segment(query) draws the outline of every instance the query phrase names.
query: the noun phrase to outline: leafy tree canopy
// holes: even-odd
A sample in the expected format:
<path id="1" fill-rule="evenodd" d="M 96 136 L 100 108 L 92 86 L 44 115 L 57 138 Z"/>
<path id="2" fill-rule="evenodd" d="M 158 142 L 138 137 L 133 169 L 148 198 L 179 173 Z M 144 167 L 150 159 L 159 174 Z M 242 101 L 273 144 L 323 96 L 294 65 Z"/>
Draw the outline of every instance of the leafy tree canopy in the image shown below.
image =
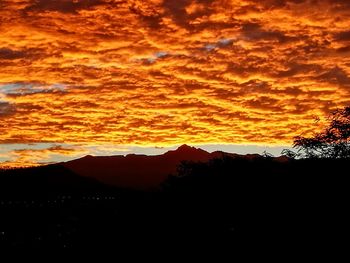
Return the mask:
<path id="1" fill-rule="evenodd" d="M 328 124 L 320 133 L 316 133 L 311 137 L 296 136 L 294 140 L 293 147 L 296 151 L 285 150 L 281 153 L 291 158 L 331 158 L 335 159 L 340 158 L 350 158 L 350 107 L 346 107 L 332 112 L 328 118 Z"/>

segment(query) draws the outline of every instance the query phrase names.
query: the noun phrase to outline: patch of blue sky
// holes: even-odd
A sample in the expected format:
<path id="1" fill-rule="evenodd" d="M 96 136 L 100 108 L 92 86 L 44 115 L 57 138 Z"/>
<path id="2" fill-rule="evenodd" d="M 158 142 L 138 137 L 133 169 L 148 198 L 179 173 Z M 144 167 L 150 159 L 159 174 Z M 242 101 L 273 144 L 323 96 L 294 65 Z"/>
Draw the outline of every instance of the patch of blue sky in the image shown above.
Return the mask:
<path id="1" fill-rule="evenodd" d="M 63 84 L 58 83 L 50 85 L 31 83 L 9 83 L 7 84 L 0 84 L 0 93 L 4 95 L 27 95 L 39 93 L 56 92 L 65 92 L 67 87 Z"/>
<path id="2" fill-rule="evenodd" d="M 162 58 L 168 55 L 170 53 L 163 51 L 159 51 L 161 52 L 157 52 L 153 55 L 157 58 Z"/>
<path id="3" fill-rule="evenodd" d="M 165 57 L 171 54 L 168 53 L 170 52 L 163 51 L 160 51 L 153 53 L 150 57 L 141 59 L 134 60 L 137 61 L 148 61 L 149 63 L 153 63 L 157 61 L 157 60 Z"/>
<path id="4" fill-rule="evenodd" d="M 218 45 L 212 44 L 208 44 L 203 47 L 208 51 L 211 51 L 215 49 L 217 46 Z"/>
<path id="5" fill-rule="evenodd" d="M 228 45 L 232 43 L 233 41 L 233 39 L 227 38 L 223 38 L 219 40 L 218 43 L 218 44 L 223 45 Z"/>
<path id="6" fill-rule="evenodd" d="M 233 42 L 233 39 L 229 38 L 222 38 L 215 43 L 209 43 L 204 46 L 204 49 L 209 52 L 217 48 L 218 48 L 229 45 L 230 44 Z"/>

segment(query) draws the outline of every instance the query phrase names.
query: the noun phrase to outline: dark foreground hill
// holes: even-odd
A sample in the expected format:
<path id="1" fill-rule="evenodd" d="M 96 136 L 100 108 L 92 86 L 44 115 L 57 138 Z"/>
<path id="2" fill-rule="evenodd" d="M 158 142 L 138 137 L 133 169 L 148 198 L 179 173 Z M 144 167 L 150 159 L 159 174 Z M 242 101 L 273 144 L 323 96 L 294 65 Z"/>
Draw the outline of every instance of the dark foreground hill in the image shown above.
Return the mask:
<path id="1" fill-rule="evenodd" d="M 159 189 L 151 191 L 139 191 L 107 186 L 90 178 L 77 175 L 61 165 L 1 172 L 0 178 L 1 192 L 0 244 L 4 247 L 57 247 L 118 249 L 120 245 L 134 247 L 163 243 L 178 249 L 185 244 L 190 245 L 198 244 L 217 245 L 226 248 L 234 253 L 244 248 L 254 249 L 262 246 L 267 250 L 275 251 L 283 248 L 295 251 L 304 249 L 309 250 L 313 246 L 323 249 L 334 245 L 340 250 L 347 244 L 342 241 L 349 236 L 348 196 L 349 186 L 349 160 L 296 160 L 282 161 L 278 159 L 258 157 L 242 158 L 235 156 L 223 156 L 201 162 L 184 162 L 178 168 L 178 174 L 165 180 Z"/>

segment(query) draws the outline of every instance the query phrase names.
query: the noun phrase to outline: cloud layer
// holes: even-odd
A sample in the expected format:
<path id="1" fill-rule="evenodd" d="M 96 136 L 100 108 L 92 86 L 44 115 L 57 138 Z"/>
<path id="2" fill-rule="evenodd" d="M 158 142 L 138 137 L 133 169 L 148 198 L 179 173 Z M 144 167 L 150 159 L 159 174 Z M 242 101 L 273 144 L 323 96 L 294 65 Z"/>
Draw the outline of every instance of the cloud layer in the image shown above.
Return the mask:
<path id="1" fill-rule="evenodd" d="M 137 145 L 171 145 L 185 143 L 290 144 L 293 136 L 312 131 L 315 115 L 326 115 L 330 110 L 350 104 L 350 3 L 345 0 L 214 0 L 4 0 L 0 4 L 0 143 L 63 143 Z"/>

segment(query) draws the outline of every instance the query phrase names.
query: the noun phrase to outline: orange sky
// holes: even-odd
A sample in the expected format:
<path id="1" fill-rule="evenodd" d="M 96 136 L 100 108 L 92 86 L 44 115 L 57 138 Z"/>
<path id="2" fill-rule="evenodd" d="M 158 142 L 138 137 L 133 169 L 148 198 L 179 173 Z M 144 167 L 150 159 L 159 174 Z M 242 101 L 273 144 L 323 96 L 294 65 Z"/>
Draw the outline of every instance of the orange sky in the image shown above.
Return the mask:
<path id="1" fill-rule="evenodd" d="M 324 116 L 334 108 L 349 105 L 350 99 L 350 0 L 108 0 L 1 0 L 0 8 L 0 160 L 17 165 L 40 162 L 50 155 L 76 156 L 90 152 L 80 147 L 95 145 L 99 147 L 132 145 L 145 146 L 168 146 L 182 144 L 228 144 L 291 145 L 294 136 L 312 131 L 315 116 Z M 33 150 L 34 144 L 55 144 L 40 150 Z M 10 146 L 16 144 L 29 144 L 21 151 Z"/>

